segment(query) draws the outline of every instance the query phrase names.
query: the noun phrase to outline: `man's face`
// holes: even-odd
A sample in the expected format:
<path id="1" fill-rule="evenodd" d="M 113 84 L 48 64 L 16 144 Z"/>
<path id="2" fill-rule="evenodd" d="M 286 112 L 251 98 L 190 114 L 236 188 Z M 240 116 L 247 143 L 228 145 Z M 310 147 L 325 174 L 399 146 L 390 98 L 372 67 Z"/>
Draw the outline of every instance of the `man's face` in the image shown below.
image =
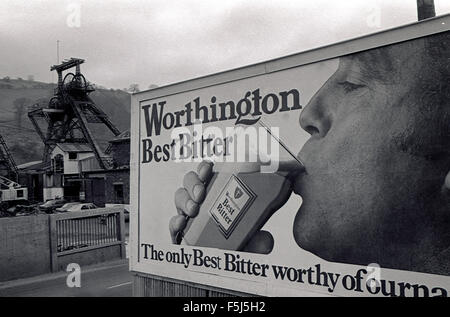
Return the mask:
<path id="1" fill-rule="evenodd" d="M 435 217 L 431 207 L 437 201 L 448 167 L 448 156 L 443 148 L 447 132 L 440 131 L 445 112 L 436 105 L 424 104 L 425 92 L 420 89 L 427 80 L 421 54 L 413 47 L 394 48 L 385 52 L 364 53 L 358 56 L 341 58 L 338 70 L 324 85 L 305 108 L 300 117 L 300 124 L 311 136 L 298 155 L 305 164 L 307 173 L 299 177 L 295 185 L 295 192 L 302 196 L 303 203 L 294 221 L 294 236 L 299 246 L 327 260 L 366 265 L 374 262 L 386 267 L 407 268 L 413 265 L 415 255 L 424 239 L 425 230 Z"/>

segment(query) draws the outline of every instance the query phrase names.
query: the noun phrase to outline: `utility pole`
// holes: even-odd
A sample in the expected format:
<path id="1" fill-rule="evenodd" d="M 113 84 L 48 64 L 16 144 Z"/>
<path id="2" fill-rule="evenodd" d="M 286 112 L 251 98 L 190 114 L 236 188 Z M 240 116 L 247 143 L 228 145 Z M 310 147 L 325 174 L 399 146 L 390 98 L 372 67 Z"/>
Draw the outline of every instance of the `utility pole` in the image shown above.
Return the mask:
<path id="1" fill-rule="evenodd" d="M 59 64 L 59 42 L 61 41 L 57 40 L 57 64 Z"/>
<path id="2" fill-rule="evenodd" d="M 57 59 L 56 64 L 59 64 L 59 42 L 61 41 L 57 40 L 56 43 L 56 51 Z M 55 73 L 51 72 L 52 76 L 52 81 L 50 82 L 54 83 L 54 78 L 53 74 Z"/>
<path id="3" fill-rule="evenodd" d="M 430 18 L 435 17 L 436 15 L 435 9 L 434 0 L 417 0 L 417 5 L 418 19 L 419 21 Z"/>

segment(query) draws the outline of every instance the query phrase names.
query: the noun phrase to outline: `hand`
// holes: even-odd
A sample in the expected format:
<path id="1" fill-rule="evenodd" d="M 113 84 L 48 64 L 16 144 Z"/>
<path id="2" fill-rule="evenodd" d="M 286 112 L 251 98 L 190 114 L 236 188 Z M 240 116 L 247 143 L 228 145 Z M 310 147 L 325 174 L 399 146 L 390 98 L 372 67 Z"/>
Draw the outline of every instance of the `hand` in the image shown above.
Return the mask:
<path id="1" fill-rule="evenodd" d="M 208 161 L 202 161 L 197 168 L 197 173 L 193 171 L 188 172 L 184 177 L 183 182 L 183 187 L 178 189 L 175 193 L 175 204 L 177 209 L 178 215 L 174 216 L 170 221 L 169 228 L 173 244 L 181 244 L 181 236 L 180 234 L 186 226 L 188 218 L 193 218 L 198 215 L 201 203 L 204 201 L 206 194 L 206 188 L 213 174 L 213 163 Z M 261 230 L 254 235 L 247 244 L 242 251 L 256 253 L 268 254 L 272 251 L 274 243 L 273 237 L 269 232 Z"/>
<path id="2" fill-rule="evenodd" d="M 172 240 L 173 243 L 177 244 L 181 243 L 181 236 L 180 234 L 186 226 L 187 222 L 187 217 L 193 218 L 197 216 L 200 208 L 200 205 L 204 200 L 206 192 L 206 187 L 213 173 L 212 171 L 213 163 L 208 161 L 202 161 L 197 168 L 197 172 L 191 171 L 185 174 L 183 181 L 183 187 L 178 189 L 175 193 L 175 205 L 177 209 L 178 215 L 174 216 L 170 221 L 169 228 Z"/>

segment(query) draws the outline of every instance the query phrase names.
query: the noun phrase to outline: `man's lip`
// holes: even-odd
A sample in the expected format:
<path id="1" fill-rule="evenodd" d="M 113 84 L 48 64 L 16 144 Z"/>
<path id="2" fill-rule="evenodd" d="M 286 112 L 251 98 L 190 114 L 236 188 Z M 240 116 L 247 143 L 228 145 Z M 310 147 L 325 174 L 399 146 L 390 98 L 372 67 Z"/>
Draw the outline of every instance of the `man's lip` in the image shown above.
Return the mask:
<path id="1" fill-rule="evenodd" d="M 301 190 L 303 186 L 301 184 L 302 182 L 301 177 L 303 176 L 299 175 L 294 179 L 292 189 L 295 194 L 300 195 L 301 195 Z"/>
<path id="2" fill-rule="evenodd" d="M 301 174 L 303 174 L 307 172 L 307 171 L 304 159 L 299 155 L 298 156 L 297 154 L 296 159 L 303 167 L 303 170 Z"/>
<path id="3" fill-rule="evenodd" d="M 303 179 L 304 175 L 308 173 L 307 170 L 306 163 L 305 165 L 305 160 L 299 155 L 297 155 L 296 159 L 300 162 L 303 167 L 303 171 L 299 173 L 296 174 L 293 179 L 293 190 L 295 193 L 300 195 L 300 193 L 302 186 L 301 184 Z"/>

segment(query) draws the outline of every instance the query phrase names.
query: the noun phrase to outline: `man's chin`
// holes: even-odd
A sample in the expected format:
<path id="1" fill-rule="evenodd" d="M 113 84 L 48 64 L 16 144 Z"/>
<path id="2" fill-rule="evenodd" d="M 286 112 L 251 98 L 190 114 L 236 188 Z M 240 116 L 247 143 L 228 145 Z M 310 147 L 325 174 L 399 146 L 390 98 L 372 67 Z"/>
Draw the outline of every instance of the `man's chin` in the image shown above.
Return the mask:
<path id="1" fill-rule="evenodd" d="M 316 223 L 308 223 L 303 214 L 309 212 L 307 207 L 303 204 L 302 204 L 297 213 L 294 220 L 293 235 L 295 240 L 297 244 L 301 249 L 311 253 L 320 258 L 324 260 L 332 262 L 336 262 L 337 258 L 336 255 L 336 251 L 328 239 L 324 239 L 324 232 L 321 232 L 320 224 Z"/>
<path id="2" fill-rule="evenodd" d="M 302 205 L 297 212 L 294 221 L 293 229 L 293 233 L 294 239 L 299 247 L 304 250 L 314 253 L 314 240 L 311 236 L 310 228 L 306 227 L 301 213 L 306 212 L 303 202 Z"/>
<path id="3" fill-rule="evenodd" d="M 294 238 L 298 246 L 303 250 L 309 252 L 323 260 L 330 262 L 351 264 L 358 265 L 367 265 L 368 263 L 377 262 L 374 260 L 368 260 L 368 258 L 363 256 L 359 256 L 353 252 L 352 248 L 344 247 L 349 244 L 343 243 L 337 243 L 328 233 L 330 232 L 323 232 L 327 230 L 319 227 L 321 226 L 316 223 L 308 223 L 308 221 L 302 217 L 302 213 L 310 212 L 302 205 L 295 216 L 293 232 Z"/>

